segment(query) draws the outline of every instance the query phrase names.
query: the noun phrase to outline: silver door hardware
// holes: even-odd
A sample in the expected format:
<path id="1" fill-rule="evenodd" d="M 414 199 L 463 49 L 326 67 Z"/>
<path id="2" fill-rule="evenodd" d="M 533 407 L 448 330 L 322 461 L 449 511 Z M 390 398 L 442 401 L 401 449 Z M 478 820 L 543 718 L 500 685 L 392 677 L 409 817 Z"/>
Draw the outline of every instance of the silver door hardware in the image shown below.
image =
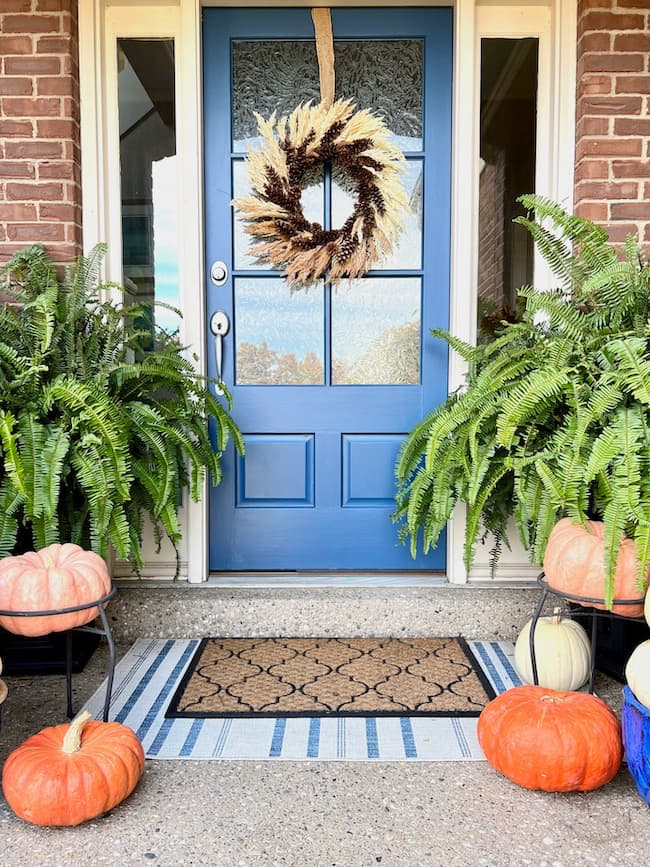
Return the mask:
<path id="1" fill-rule="evenodd" d="M 218 384 L 216 387 L 217 394 L 223 394 L 223 389 L 219 386 L 223 381 L 223 377 L 222 373 L 223 367 L 223 339 L 228 333 L 230 329 L 230 321 L 227 315 L 224 311 L 215 311 L 212 315 L 210 321 L 210 328 L 215 338 L 216 379 Z"/>
<path id="2" fill-rule="evenodd" d="M 218 260 L 213 262 L 211 267 L 210 274 L 213 284 L 220 287 L 226 283 L 228 276 L 228 270 L 226 264 L 222 261 Z"/>

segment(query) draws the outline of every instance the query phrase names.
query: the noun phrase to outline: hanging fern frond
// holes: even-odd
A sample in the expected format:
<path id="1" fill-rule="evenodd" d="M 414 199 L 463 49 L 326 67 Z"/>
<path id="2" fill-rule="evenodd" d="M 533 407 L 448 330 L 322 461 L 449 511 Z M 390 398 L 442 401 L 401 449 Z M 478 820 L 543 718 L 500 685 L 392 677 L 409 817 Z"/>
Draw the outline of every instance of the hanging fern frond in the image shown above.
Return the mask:
<path id="1" fill-rule="evenodd" d="M 624 386 L 625 390 L 632 394 L 636 400 L 650 408 L 650 359 L 648 351 L 648 342 L 641 337 L 627 337 L 613 340 L 608 343 L 602 352 L 607 356 L 611 356 L 618 367 L 618 381 Z"/>
<path id="2" fill-rule="evenodd" d="M 39 547 L 54 541 L 72 541 L 106 555 L 110 545 L 138 571 L 142 566 L 141 544 L 145 516 L 150 519 L 156 542 L 168 535 L 176 550 L 181 536 L 177 517 L 183 489 L 189 487 L 192 498 L 200 498 L 207 469 L 215 485 L 221 478 L 221 457 L 230 439 L 243 454 L 243 439 L 230 413 L 230 396 L 219 401 L 210 391 L 210 382 L 197 374 L 183 346 L 155 325 L 143 330 L 142 323 L 152 321 L 146 305 L 132 303 L 124 289 L 101 281 L 105 245 L 100 245 L 69 267 L 62 281 L 42 246 L 36 245 L 20 252 L 0 268 L 11 302 L 0 309 L 0 507 L 6 506 L 0 525 L 0 551 L 10 552 L 19 533 L 30 534 Z M 108 289 L 116 290 L 117 302 L 103 300 Z"/>
<path id="3" fill-rule="evenodd" d="M 502 544 L 508 544 L 506 523 L 513 516 L 518 535 L 535 562 L 541 562 L 551 530 L 560 517 L 601 519 L 606 523 L 606 598 L 610 605 L 617 548 L 625 533 L 637 543 L 640 582 L 645 579 L 650 562 L 650 269 L 637 242 L 628 238 L 621 259 L 602 228 L 568 213 L 549 199 L 531 195 L 519 199 L 529 214 L 515 221 L 529 230 L 558 283 L 550 292 L 526 286 L 518 292 L 524 306 L 520 322 L 504 324 L 496 340 L 472 348 L 441 330 L 432 332 L 461 354 L 469 363 L 465 387 L 429 413 L 404 440 L 396 467 L 397 487 L 395 520 L 400 524 L 400 539 L 410 542 L 412 553 L 435 546 L 457 501 L 466 504 L 465 563 L 470 567 L 478 539 L 493 534 L 492 560 L 497 561 Z"/>

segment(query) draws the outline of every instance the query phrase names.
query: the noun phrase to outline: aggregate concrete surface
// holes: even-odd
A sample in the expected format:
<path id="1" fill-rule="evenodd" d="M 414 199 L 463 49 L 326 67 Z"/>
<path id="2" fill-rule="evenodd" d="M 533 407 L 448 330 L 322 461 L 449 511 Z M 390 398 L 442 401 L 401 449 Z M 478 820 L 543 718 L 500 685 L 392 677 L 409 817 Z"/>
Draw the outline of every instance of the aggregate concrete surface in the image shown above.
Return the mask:
<path id="1" fill-rule="evenodd" d="M 160 867 L 286 865 L 293 867 L 459 867 L 534 865 L 538 867 L 569 867 L 589 865 L 637 867 L 647 864 L 650 845 L 650 809 L 639 796 L 625 766 L 611 784 L 593 793 L 551 794 L 523 790 L 495 772 L 485 763 L 357 763 L 148 761 L 143 779 L 128 800 L 103 817 L 71 829 L 38 828 L 19 821 L 0 797 L 0 864 L 4 867 L 28 865 L 152 864 Z M 7 678 L 9 689 L 0 741 L 0 762 L 31 733 L 65 720 L 64 677 L 46 676 L 37 678 Z M 83 673 L 73 678 L 77 706 L 96 689 L 104 675 L 105 649 L 100 646 Z M 620 706 L 620 686 L 599 676 L 596 688 L 605 699 Z"/>
<path id="2" fill-rule="evenodd" d="M 128 644 L 141 637 L 192 637 L 197 635 L 240 636 L 274 635 L 297 636 L 343 635 L 364 636 L 390 635 L 401 636 L 462 635 L 466 638 L 515 640 L 523 624 L 532 616 L 539 594 L 536 588 L 458 586 L 420 587 L 309 587 L 228 588 L 179 582 L 156 586 L 135 581 L 122 585 L 109 610 L 115 637 Z"/>

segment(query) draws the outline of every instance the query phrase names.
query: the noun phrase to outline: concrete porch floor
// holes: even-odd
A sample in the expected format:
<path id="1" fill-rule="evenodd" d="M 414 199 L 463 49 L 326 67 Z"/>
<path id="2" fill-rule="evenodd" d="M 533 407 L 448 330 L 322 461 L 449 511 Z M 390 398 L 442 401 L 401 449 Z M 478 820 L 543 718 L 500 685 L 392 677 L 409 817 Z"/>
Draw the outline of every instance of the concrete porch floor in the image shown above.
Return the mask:
<path id="1" fill-rule="evenodd" d="M 568 867 L 588 865 L 639 867 L 647 862 L 650 845 L 650 810 L 638 794 L 625 765 L 610 785 L 589 794 L 548 794 L 523 790 L 495 773 L 485 762 L 455 763 L 382 763 L 214 762 L 148 761 L 143 779 L 132 796 L 108 815 L 73 829 L 43 829 L 20 822 L 0 797 L 0 863 L 5 867 L 28 865 L 158 864 L 162 867 L 286 865 L 293 867 L 362 867 L 379 864 L 383 867 L 460 867 L 532 865 L 539 867 Z M 207 634 L 219 625 L 226 631 L 230 599 L 239 612 L 239 627 L 232 623 L 232 633 L 246 634 L 252 625 L 244 599 L 224 596 L 219 623 L 205 623 L 200 615 L 209 598 L 201 595 L 198 610 L 192 612 L 196 595 L 187 589 L 169 594 L 176 603 L 176 619 L 156 609 L 145 589 L 122 593 L 113 613 L 121 656 L 133 638 L 139 609 L 139 635 Z M 12 749 L 40 728 L 65 721 L 65 678 L 46 676 L 37 678 L 7 678 L 9 689 L 0 741 L 0 765 Z M 84 671 L 73 679 L 76 708 L 98 687 L 105 674 L 106 650 L 101 645 Z M 509 639 L 507 624 L 517 629 L 529 615 L 531 596 L 512 597 L 520 601 L 499 624 L 483 633 Z M 621 686 L 599 674 L 596 691 L 619 711 Z M 291 594 L 295 607 L 287 625 L 299 626 L 316 602 Z M 418 623 L 401 610 L 398 593 L 392 600 L 393 622 L 414 634 Z M 429 634 L 444 634 L 432 613 L 439 600 L 427 612 Z M 332 616 L 321 621 L 322 631 L 336 630 L 344 624 Z M 349 626 L 358 620 L 348 606 L 344 619 Z M 462 615 L 447 597 L 453 620 Z M 269 619 L 277 605 L 266 596 Z M 372 628 L 362 617 L 363 632 Z"/>

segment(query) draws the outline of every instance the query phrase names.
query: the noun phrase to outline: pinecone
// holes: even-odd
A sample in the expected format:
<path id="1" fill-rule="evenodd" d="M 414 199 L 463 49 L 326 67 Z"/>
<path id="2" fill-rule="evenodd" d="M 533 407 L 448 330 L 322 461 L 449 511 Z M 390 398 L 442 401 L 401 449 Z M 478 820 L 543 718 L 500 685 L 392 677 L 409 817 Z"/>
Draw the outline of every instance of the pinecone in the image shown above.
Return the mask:
<path id="1" fill-rule="evenodd" d="M 368 201 L 374 205 L 380 215 L 385 214 L 386 210 L 385 200 L 380 190 L 376 185 L 372 185 L 369 190 L 368 197 Z"/>
<path id="2" fill-rule="evenodd" d="M 339 261 L 345 261 L 353 254 L 358 246 L 358 241 L 356 238 L 348 237 L 343 237 L 339 243 L 336 252 L 335 258 Z"/>
<path id="3" fill-rule="evenodd" d="M 320 149 L 324 146 L 330 146 L 342 131 L 345 125 L 345 121 L 339 120 L 332 124 L 326 131 L 321 138 Z"/>

